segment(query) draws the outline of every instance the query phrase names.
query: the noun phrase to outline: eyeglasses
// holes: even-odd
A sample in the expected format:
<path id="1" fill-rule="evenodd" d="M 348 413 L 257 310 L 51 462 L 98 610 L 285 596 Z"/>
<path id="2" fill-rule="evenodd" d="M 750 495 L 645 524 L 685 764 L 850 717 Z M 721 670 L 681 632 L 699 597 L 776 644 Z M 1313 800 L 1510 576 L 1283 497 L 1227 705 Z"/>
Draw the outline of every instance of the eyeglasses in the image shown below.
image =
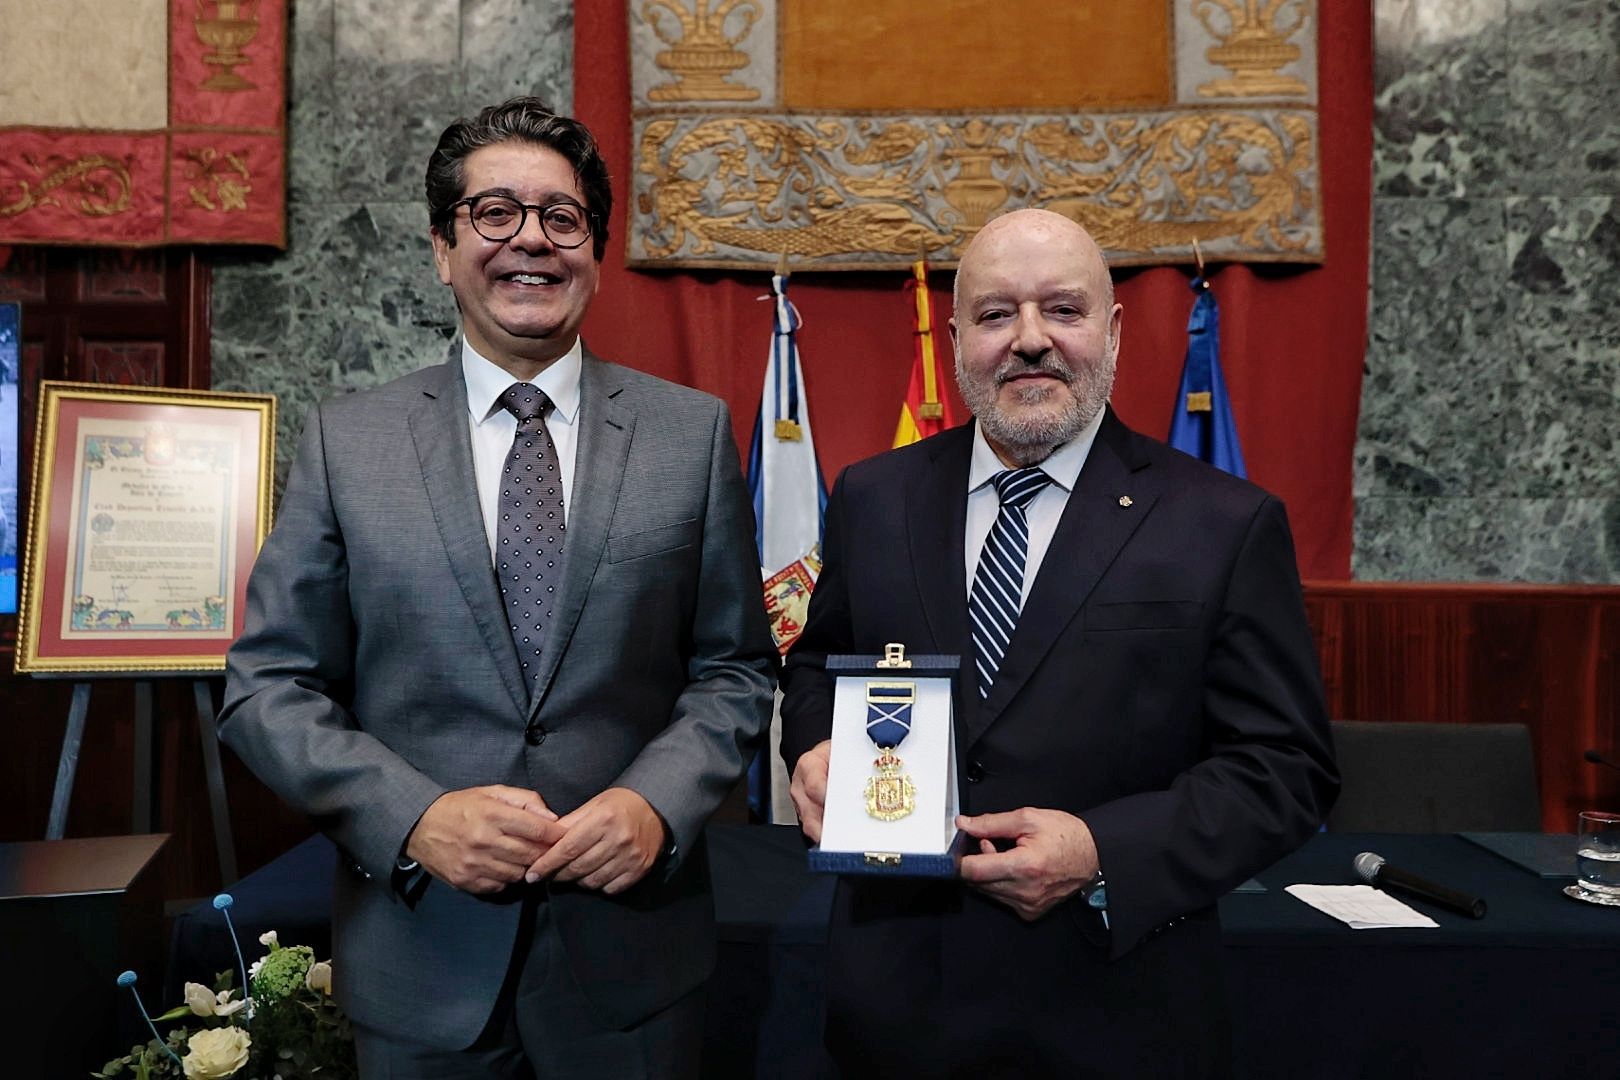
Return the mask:
<path id="1" fill-rule="evenodd" d="M 580 247 L 591 235 L 591 213 L 576 203 L 565 201 L 543 205 L 525 204 L 511 197 L 499 195 L 475 195 L 458 201 L 449 207 L 452 214 L 462 205 L 468 206 L 470 223 L 479 235 L 492 242 L 505 242 L 517 236 L 525 226 L 528 212 L 536 213 L 545 237 L 558 248 L 569 249 Z"/>

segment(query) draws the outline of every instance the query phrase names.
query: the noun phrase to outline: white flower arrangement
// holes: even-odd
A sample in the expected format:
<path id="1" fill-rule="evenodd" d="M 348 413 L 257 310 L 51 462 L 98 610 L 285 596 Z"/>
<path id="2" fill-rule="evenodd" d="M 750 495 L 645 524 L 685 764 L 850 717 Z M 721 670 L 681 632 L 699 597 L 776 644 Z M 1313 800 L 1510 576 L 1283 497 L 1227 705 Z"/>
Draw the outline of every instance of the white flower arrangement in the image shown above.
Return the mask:
<path id="1" fill-rule="evenodd" d="M 243 990 L 233 986 L 236 971 L 221 972 L 212 988 L 191 981 L 185 984 L 182 1004 L 155 1018 L 148 1016 L 135 990 L 136 974 L 128 970 L 118 977 L 119 985 L 129 988 L 153 1032 L 154 1039 L 109 1062 L 94 1078 L 184 1078 L 188 1080 L 298 1080 L 356 1080 L 358 1074 L 349 1022 L 331 997 L 332 964 L 317 960 L 309 946 L 282 946 L 273 929 L 258 938 L 268 951 L 246 970 Z M 231 896 L 222 893 L 213 903 L 230 924 Z M 159 1034 L 156 1024 L 172 1023 L 166 1036 Z M 242 956 L 237 944 L 239 971 Z"/>

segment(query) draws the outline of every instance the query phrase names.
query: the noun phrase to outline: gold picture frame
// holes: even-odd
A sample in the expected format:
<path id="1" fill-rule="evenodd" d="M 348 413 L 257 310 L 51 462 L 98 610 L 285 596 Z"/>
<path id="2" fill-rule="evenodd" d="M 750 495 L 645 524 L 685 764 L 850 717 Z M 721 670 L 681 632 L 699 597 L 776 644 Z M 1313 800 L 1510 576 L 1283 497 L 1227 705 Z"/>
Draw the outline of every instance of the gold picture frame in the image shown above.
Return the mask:
<path id="1" fill-rule="evenodd" d="M 222 672 L 226 651 L 242 630 L 248 573 L 270 527 L 276 410 L 275 396 L 45 381 L 39 387 L 33 475 L 22 576 L 15 669 L 19 674 L 62 675 Z"/>

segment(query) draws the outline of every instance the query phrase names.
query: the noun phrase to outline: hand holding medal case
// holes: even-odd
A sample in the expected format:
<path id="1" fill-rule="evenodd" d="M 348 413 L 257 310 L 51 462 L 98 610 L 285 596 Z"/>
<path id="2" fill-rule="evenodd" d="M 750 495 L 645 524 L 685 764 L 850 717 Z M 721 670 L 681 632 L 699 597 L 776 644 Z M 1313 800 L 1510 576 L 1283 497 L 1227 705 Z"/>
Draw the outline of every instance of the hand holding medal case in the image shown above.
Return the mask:
<path id="1" fill-rule="evenodd" d="M 889 644 L 884 656 L 830 656 L 825 666 L 835 681 L 832 744 L 821 844 L 808 853 L 812 871 L 916 877 L 955 877 L 966 839 L 954 826 L 958 808 L 954 751 L 953 700 L 960 663 L 958 656 L 906 655 L 902 644 Z"/>

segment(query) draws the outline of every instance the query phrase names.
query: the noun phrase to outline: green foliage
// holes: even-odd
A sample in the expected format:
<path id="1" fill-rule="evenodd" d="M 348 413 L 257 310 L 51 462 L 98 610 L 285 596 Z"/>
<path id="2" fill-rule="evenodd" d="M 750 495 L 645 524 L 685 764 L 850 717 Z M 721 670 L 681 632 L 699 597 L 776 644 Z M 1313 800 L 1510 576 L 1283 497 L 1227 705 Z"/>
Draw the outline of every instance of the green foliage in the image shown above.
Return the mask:
<path id="1" fill-rule="evenodd" d="M 250 1006 L 225 1017 L 199 1017 L 185 1003 L 154 1019 L 173 1023 L 164 1042 L 180 1059 L 187 1055 L 191 1033 L 209 1028 L 236 1027 L 246 1030 L 251 1040 L 248 1063 L 231 1078 L 239 1080 L 358 1080 L 350 1021 L 328 994 L 307 986 L 307 976 L 316 959 L 309 946 L 281 946 L 273 943 L 251 982 L 253 993 Z M 107 1080 L 183 1080 L 184 1072 L 156 1038 L 109 1062 L 91 1077 Z M 216 994 L 234 989 L 234 971 L 219 972 L 212 986 Z"/>
<path id="2" fill-rule="evenodd" d="M 168 1077 L 183 1078 L 183 1070 L 163 1048 L 164 1044 L 154 1038 L 144 1045 L 133 1046 L 129 1054 L 109 1061 L 100 1072 L 92 1073 L 92 1078 L 119 1078 L 123 1080 L 145 1080 Z M 168 1047 L 183 1058 L 187 1050 L 189 1031 L 183 1027 L 170 1030 L 166 1039 Z"/>
<path id="3" fill-rule="evenodd" d="M 309 946 L 301 946 L 273 947 L 262 962 L 258 972 L 252 979 L 252 995 L 255 1001 L 268 1004 L 278 1003 L 305 988 L 305 978 L 315 959 L 313 951 Z"/>

